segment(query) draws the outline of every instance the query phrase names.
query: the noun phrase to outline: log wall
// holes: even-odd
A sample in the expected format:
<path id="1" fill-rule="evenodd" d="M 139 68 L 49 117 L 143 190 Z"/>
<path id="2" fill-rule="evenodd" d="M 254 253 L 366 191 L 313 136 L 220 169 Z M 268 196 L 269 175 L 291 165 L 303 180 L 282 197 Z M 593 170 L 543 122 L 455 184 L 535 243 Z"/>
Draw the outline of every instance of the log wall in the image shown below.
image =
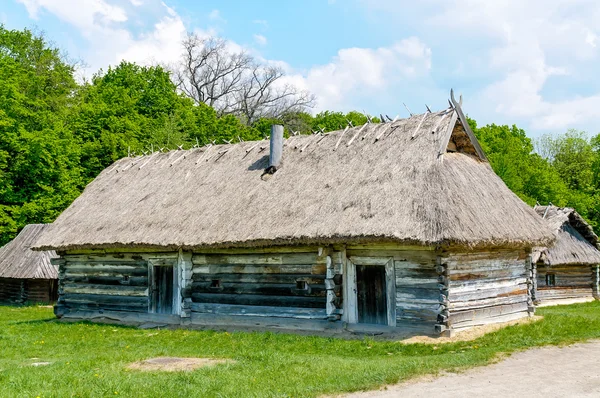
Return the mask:
<path id="1" fill-rule="evenodd" d="M 193 253 L 192 258 L 192 267 L 191 304 L 192 316 L 206 314 L 307 319 L 326 319 L 337 316 L 335 309 L 341 306 L 341 286 L 334 283 L 333 261 L 334 251 L 326 248 L 307 247 L 301 248 L 226 250 Z"/>
<path id="2" fill-rule="evenodd" d="M 46 304 L 57 301 L 58 291 L 58 280 L 33 279 L 0 278 L 0 303 L 18 304 L 29 303 L 42 303 Z"/>
<path id="3" fill-rule="evenodd" d="M 57 316 L 62 312 L 77 311 L 122 311 L 142 313 L 148 311 L 148 256 L 159 257 L 176 258 L 177 254 L 173 253 L 160 254 L 156 253 L 149 254 L 129 253 L 90 253 L 86 254 L 64 254 L 59 262 L 59 300 L 57 304 Z"/>
<path id="4" fill-rule="evenodd" d="M 543 303 L 560 300 L 564 300 L 586 298 L 590 298 L 594 297 L 594 285 L 596 274 L 596 267 L 588 265 L 569 265 L 547 266 L 541 264 L 537 264 L 537 279 L 536 302 Z M 548 275 L 554 275 L 554 286 L 548 286 L 546 279 Z"/>
<path id="5" fill-rule="evenodd" d="M 498 252 L 460 253 L 443 253 L 439 260 L 440 281 L 444 284 L 443 305 L 445 309 L 438 325 L 438 330 L 451 329 L 455 330 L 480 325 L 517 319 L 526 316 L 533 309 L 530 295 L 531 279 L 528 252 L 502 251 Z"/>

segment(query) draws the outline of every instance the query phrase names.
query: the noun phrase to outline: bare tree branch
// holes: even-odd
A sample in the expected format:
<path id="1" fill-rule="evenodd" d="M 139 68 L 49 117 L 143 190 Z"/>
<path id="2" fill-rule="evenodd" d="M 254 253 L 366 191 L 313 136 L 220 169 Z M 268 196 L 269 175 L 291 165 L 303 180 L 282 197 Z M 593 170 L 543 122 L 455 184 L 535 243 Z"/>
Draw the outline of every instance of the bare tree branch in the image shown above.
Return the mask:
<path id="1" fill-rule="evenodd" d="M 198 103 L 204 103 L 213 107 L 220 116 L 232 114 L 238 117 L 248 124 L 252 124 L 261 117 L 279 117 L 287 112 L 301 111 L 314 106 L 315 99 L 313 95 L 285 82 L 285 74 L 281 68 L 261 65 L 250 55 L 243 51 L 236 52 L 229 49 L 226 40 L 213 37 L 203 38 L 190 32 L 183 42 L 183 55 L 179 63 L 173 70 L 173 77 L 179 89 Z"/>

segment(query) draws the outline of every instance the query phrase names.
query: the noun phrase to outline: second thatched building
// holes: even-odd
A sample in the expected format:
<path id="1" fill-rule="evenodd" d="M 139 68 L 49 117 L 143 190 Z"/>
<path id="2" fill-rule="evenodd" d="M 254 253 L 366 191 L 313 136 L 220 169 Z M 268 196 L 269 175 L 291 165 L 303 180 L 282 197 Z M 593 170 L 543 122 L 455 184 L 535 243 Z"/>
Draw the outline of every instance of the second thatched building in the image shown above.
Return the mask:
<path id="1" fill-rule="evenodd" d="M 534 300 L 536 304 L 556 304 L 590 300 L 594 298 L 600 299 L 599 289 L 600 275 L 599 271 L 600 261 L 600 252 L 598 248 L 598 237 L 588 223 L 572 208 L 563 208 L 551 205 L 549 206 L 536 206 L 535 210 L 545 220 L 556 235 L 556 240 L 554 244 L 545 248 L 540 248 L 534 251 L 534 271 L 537 276 L 534 280 Z"/>

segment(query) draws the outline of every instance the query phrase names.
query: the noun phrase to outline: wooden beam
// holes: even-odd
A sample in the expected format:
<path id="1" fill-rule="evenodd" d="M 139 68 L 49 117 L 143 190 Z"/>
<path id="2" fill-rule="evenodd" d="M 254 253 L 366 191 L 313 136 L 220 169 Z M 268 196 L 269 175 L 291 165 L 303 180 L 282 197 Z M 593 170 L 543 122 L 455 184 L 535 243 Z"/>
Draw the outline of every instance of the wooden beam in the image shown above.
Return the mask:
<path id="1" fill-rule="evenodd" d="M 488 161 L 486 156 L 477 139 L 470 127 L 468 121 L 463 112 L 461 107 L 462 97 L 461 98 L 461 102 L 458 102 L 455 100 L 453 90 L 451 90 L 451 100 L 460 121 L 464 129 L 472 143 L 480 159 L 484 161 Z"/>

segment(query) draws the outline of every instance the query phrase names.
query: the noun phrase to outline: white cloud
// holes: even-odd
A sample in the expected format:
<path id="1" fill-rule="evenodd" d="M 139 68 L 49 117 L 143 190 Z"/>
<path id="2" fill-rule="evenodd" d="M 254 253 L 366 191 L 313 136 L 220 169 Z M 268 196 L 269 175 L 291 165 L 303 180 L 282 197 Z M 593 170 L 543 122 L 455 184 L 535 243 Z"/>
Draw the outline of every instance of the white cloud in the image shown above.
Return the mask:
<path id="1" fill-rule="evenodd" d="M 313 66 L 306 74 L 293 74 L 287 78 L 290 82 L 310 91 L 317 96 L 317 110 L 329 109 L 334 110 L 347 110 L 356 105 L 356 99 L 377 95 L 378 91 L 396 88 L 401 84 L 418 79 L 428 74 L 431 67 L 431 49 L 414 36 L 400 41 L 388 47 L 372 48 L 349 48 L 340 50 L 329 64 Z"/>
<path id="2" fill-rule="evenodd" d="M 263 46 L 267 44 L 267 39 L 265 36 L 258 34 L 254 34 L 253 36 L 254 40 L 258 45 Z"/>
<path id="3" fill-rule="evenodd" d="M 123 22 L 127 21 L 127 16 L 123 8 L 109 4 L 103 0 L 17 0 L 25 6 L 29 15 L 33 19 L 38 19 L 40 9 L 44 9 L 50 13 L 55 15 L 62 20 L 77 27 L 85 29 L 92 25 L 106 26 L 116 22 Z"/>
<path id="4" fill-rule="evenodd" d="M 450 0 L 440 3 L 431 0 L 415 3 L 415 7 L 399 9 L 393 0 L 363 0 L 364 6 L 378 15 L 393 14 L 395 18 L 406 18 L 405 23 L 398 23 L 406 30 L 406 22 L 415 24 L 411 27 L 433 48 L 442 48 L 449 54 L 436 67 L 441 68 L 449 66 L 454 70 L 459 70 L 463 79 L 469 79 L 472 88 L 469 110 L 482 115 L 489 121 L 508 123 L 524 122 L 534 129 L 551 130 L 596 125 L 600 114 L 598 103 L 599 92 L 589 92 L 592 87 L 598 87 L 594 71 L 600 62 L 600 52 L 597 45 L 600 32 L 600 2 L 593 0 L 514 0 L 492 1 L 470 0 Z M 447 85 L 447 75 L 442 70 L 434 68 L 432 74 L 445 76 Z M 577 95 L 578 87 L 586 86 L 586 80 L 590 87 L 585 87 L 585 94 Z M 571 83 L 570 90 L 563 89 Z"/>
<path id="5" fill-rule="evenodd" d="M 122 59 L 143 64 L 163 62 L 171 62 L 180 55 L 180 43 L 185 34 L 186 30 L 182 20 L 174 10 L 163 3 L 159 3 L 152 9 L 160 12 L 153 17 L 157 20 L 150 29 L 133 34 L 129 25 L 130 19 L 126 9 L 131 6 L 140 7 L 141 2 L 137 0 L 122 0 L 120 5 L 109 4 L 106 0 L 19 0 L 26 8 L 31 18 L 37 18 L 42 10 L 53 15 L 62 21 L 76 28 L 87 42 L 82 54 L 74 54 L 84 59 L 89 66 L 83 73 L 88 77 L 99 69 L 112 65 L 118 64 Z"/>
<path id="6" fill-rule="evenodd" d="M 143 5 L 144 4 L 142 0 L 130 0 L 130 3 L 134 6 L 138 7 Z"/>

